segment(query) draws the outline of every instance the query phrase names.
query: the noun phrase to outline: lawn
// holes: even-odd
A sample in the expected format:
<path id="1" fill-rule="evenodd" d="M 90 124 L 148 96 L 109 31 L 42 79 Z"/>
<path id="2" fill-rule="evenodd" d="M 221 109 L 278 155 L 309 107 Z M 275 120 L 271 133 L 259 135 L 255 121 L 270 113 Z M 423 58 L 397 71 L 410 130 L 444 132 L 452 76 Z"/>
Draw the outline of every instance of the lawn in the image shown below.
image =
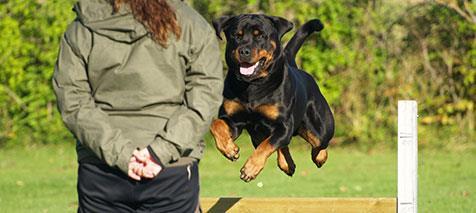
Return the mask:
<path id="1" fill-rule="evenodd" d="M 295 175 L 291 178 L 282 173 L 276 165 L 276 155 L 270 158 L 266 167 L 257 179 L 249 183 L 242 182 L 239 178 L 239 170 L 251 152 L 251 144 L 243 136 L 238 143 L 242 150 L 241 157 L 237 162 L 231 163 L 223 157 L 210 145 L 205 157 L 200 164 L 202 197 L 236 196 L 257 197 L 394 197 L 397 191 L 396 152 L 391 149 L 367 152 L 362 152 L 350 147 L 342 148 L 331 147 L 329 160 L 322 169 L 317 169 L 310 159 L 310 152 L 302 141 L 296 140 L 290 148 L 297 166 Z M 19 147 L 0 150 L 0 212 L 76 212 L 76 157 L 73 145 L 49 145 L 47 146 Z M 476 151 L 454 152 L 429 150 L 419 152 L 419 212 L 476 212 Z"/>

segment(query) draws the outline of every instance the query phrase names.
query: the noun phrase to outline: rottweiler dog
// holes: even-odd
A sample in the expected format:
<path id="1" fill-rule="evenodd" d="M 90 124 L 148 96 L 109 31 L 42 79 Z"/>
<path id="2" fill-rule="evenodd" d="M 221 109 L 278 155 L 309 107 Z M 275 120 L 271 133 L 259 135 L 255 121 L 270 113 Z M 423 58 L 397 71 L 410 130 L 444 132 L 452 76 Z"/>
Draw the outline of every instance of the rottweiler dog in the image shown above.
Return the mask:
<path id="1" fill-rule="evenodd" d="M 213 121 L 210 129 L 215 140 L 217 149 L 227 158 L 235 162 L 239 157 L 239 147 L 233 142 L 241 133 L 244 128 L 248 131 L 255 149 L 252 154 L 241 169 L 241 179 L 248 182 L 256 178 L 264 166 L 269 156 L 277 150 L 277 160 L 279 168 L 291 177 L 294 173 L 295 166 L 288 147 L 292 137 L 298 135 L 312 145 L 311 157 L 314 163 L 320 168 L 326 161 L 328 156 L 327 149 L 329 142 L 334 134 L 334 122 L 333 115 L 328 104 L 311 75 L 299 69 L 296 64 L 295 59 L 296 54 L 307 37 L 314 32 L 324 29 L 322 24 L 317 18 L 302 25 L 283 49 L 280 41 L 283 35 L 293 28 L 293 24 L 284 18 L 278 17 L 254 14 L 245 14 L 236 16 L 225 16 L 213 21 L 217 36 L 221 39 L 221 31 L 225 34 L 227 40 L 226 49 L 226 62 L 229 68 L 225 79 L 224 100 L 219 112 L 218 118 Z"/>

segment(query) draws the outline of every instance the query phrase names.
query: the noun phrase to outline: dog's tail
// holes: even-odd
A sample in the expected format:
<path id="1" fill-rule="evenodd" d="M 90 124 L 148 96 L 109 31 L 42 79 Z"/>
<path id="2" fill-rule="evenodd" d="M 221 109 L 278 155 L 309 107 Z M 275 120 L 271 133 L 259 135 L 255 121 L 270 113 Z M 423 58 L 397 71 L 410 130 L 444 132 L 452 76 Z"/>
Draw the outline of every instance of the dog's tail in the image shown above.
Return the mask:
<path id="1" fill-rule="evenodd" d="M 297 67 L 295 60 L 296 55 L 299 50 L 306 39 L 308 37 L 314 32 L 318 32 L 322 30 L 324 27 L 320 20 L 318 19 L 314 19 L 307 22 L 299 28 L 292 38 L 291 39 L 287 44 L 284 50 L 285 56 L 291 66 Z"/>

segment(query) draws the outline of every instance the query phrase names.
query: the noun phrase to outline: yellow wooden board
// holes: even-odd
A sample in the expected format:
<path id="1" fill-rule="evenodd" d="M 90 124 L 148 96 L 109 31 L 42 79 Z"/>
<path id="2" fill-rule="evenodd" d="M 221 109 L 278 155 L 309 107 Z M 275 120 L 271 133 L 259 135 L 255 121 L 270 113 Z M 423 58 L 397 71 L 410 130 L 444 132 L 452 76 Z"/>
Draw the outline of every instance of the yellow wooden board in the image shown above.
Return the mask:
<path id="1" fill-rule="evenodd" d="M 379 213 L 396 212 L 396 198 L 250 198 L 226 197 L 224 198 L 201 198 L 201 207 L 204 212 L 209 212 L 213 213 L 218 212 L 244 213 L 249 212 L 291 212 L 302 213 L 311 212 L 358 213 Z"/>

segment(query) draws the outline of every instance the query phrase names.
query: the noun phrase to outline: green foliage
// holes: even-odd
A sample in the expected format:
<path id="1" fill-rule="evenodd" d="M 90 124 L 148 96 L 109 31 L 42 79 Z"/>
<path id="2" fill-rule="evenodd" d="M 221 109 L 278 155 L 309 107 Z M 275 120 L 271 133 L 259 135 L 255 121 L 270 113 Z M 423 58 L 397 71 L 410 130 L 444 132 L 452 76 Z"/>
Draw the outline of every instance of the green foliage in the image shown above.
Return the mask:
<path id="1" fill-rule="evenodd" d="M 423 146 L 438 147 L 476 147 L 476 135 L 475 131 L 476 69 L 475 45 L 476 41 L 476 3 L 469 1 L 362 1 L 350 0 L 332 1 L 314 0 L 310 1 L 292 0 L 275 1 L 269 0 L 237 3 L 222 3 L 208 4 L 201 1 L 191 1 L 195 5 L 200 5 L 199 9 L 202 14 L 212 14 L 207 16 L 213 18 L 226 14 L 248 13 L 258 12 L 285 17 L 299 25 L 313 18 L 320 18 L 326 27 L 323 31 L 306 42 L 300 52 L 297 59 L 302 68 L 315 76 L 316 80 L 335 113 L 337 130 L 334 142 L 338 144 L 357 144 L 364 149 L 383 144 L 394 144 L 397 132 L 396 109 L 398 99 L 414 99 L 419 102 L 420 118 L 420 140 Z M 289 33 L 285 40 L 293 34 Z"/>
<path id="2" fill-rule="evenodd" d="M 65 130 L 58 115 L 50 81 L 58 50 L 58 42 L 66 26 L 74 17 L 71 11 L 73 1 L 69 0 L 41 1 L 34 1 L 11 0 L 7 1 L 0 1 L 0 33 L 2 37 L 0 41 L 0 95 L 0 144 L 11 143 L 17 144 L 55 142 L 60 142 L 70 135 Z"/>
<path id="3" fill-rule="evenodd" d="M 314 35 L 304 45 L 297 58 L 299 65 L 314 76 L 335 114 L 337 131 L 334 143 L 339 144 L 356 144 L 366 149 L 378 145 L 395 144 L 396 128 L 396 107 L 398 99 L 415 99 L 419 101 L 420 115 L 420 137 L 422 145 L 432 147 L 475 147 L 476 93 L 476 3 L 467 0 L 409 1 L 342 0 L 338 1 L 310 0 L 251 0 L 243 1 L 187 0 L 209 21 L 222 15 L 245 13 L 262 13 L 284 17 L 296 23 L 296 27 L 313 18 L 320 18 L 326 27 L 321 33 Z M 68 23 L 75 18 L 71 9 L 74 0 L 0 0 L 0 144 L 56 143 L 71 140 L 71 136 L 64 127 L 58 115 L 50 81 L 58 49 L 58 42 Z M 288 40 L 293 33 L 288 33 L 283 40 Z"/>

